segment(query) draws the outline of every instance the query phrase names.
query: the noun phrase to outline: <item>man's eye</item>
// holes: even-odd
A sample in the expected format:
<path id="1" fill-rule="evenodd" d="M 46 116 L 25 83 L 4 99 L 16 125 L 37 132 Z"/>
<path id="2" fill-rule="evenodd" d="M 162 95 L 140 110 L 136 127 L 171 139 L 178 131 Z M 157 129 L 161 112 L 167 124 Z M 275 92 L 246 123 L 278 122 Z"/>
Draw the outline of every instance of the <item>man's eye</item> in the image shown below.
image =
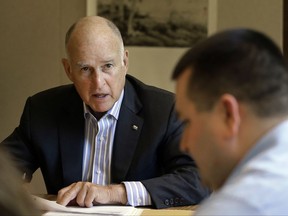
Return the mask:
<path id="1" fill-rule="evenodd" d="M 82 71 L 86 71 L 85 72 L 90 70 L 89 67 L 85 67 L 81 68 Z"/>
<path id="2" fill-rule="evenodd" d="M 109 69 L 113 67 L 113 65 L 111 64 L 106 64 L 104 67 L 107 69 Z"/>
<path id="3" fill-rule="evenodd" d="M 184 127 L 186 127 L 190 125 L 190 121 L 186 119 L 182 121 L 184 122 L 183 123 Z"/>
<path id="4" fill-rule="evenodd" d="M 106 64 L 101 67 L 102 71 L 102 72 L 109 73 L 110 73 L 114 66 L 113 64 L 109 63 Z"/>

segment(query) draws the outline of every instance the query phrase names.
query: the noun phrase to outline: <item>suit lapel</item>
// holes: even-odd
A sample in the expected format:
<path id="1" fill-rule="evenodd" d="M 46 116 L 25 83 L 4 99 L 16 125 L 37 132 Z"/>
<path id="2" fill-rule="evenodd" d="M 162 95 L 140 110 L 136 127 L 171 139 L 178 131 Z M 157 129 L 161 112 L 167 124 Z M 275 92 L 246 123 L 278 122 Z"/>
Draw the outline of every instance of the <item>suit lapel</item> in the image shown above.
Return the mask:
<path id="1" fill-rule="evenodd" d="M 59 138 L 61 154 L 62 167 L 63 175 L 63 180 L 65 186 L 78 181 L 81 181 L 82 177 L 83 150 L 84 140 L 84 130 L 85 124 L 83 114 L 83 104 L 80 98 L 73 87 L 73 95 L 67 104 L 66 104 L 64 109 L 68 109 L 68 111 L 64 113 L 61 120 L 60 118 L 59 131 Z"/>
<path id="2" fill-rule="evenodd" d="M 119 117 L 116 128 L 113 146 L 112 160 L 111 165 L 111 169 L 112 183 L 117 183 L 123 181 L 125 178 L 133 158 L 135 150 L 137 146 L 139 137 L 142 129 L 143 123 L 143 119 L 136 114 L 141 110 L 142 106 L 133 87 L 130 82 L 126 78 L 126 83 L 125 87 L 124 96 L 121 107 Z"/>

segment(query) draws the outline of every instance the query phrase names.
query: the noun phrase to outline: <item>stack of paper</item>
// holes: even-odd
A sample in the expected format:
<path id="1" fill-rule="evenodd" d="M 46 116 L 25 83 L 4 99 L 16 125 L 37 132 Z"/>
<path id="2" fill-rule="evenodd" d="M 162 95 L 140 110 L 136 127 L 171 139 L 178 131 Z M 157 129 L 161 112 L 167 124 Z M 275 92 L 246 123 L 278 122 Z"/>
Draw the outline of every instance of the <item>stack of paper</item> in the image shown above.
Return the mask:
<path id="1" fill-rule="evenodd" d="M 95 215 L 127 216 L 140 216 L 143 210 L 139 209 L 129 206 L 116 206 L 112 205 L 98 206 L 94 206 L 89 208 L 83 207 L 74 207 L 76 206 L 71 207 L 67 207 L 57 204 L 56 201 L 50 201 L 36 196 L 32 196 L 32 197 L 35 202 L 37 207 L 41 210 L 45 212 L 42 216 L 66 216 L 71 215 L 69 216 L 88 215 L 92 215 L 97 216 Z"/>

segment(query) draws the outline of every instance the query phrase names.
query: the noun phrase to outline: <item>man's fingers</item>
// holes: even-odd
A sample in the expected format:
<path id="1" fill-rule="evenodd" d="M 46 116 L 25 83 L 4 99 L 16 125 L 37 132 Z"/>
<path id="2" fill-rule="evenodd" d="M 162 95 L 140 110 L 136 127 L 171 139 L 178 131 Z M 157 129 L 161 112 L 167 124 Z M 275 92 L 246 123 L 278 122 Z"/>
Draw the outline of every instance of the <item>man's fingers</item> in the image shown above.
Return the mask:
<path id="1" fill-rule="evenodd" d="M 85 207 L 83 206 L 90 207 L 96 204 L 112 204 L 119 203 L 124 204 L 127 202 L 126 193 L 125 189 L 123 185 L 105 186 L 101 186 L 93 184 L 89 182 L 78 182 L 60 190 L 57 197 L 57 203 L 66 206 L 67 204 L 71 205 L 71 203 L 75 204 L 75 202 L 80 206 Z"/>
<path id="2" fill-rule="evenodd" d="M 81 182 L 77 182 L 79 183 L 74 183 L 67 187 L 62 189 L 58 192 L 57 201 L 55 201 L 59 204 L 66 206 L 71 201 L 76 198 L 78 194 L 82 187 L 81 184 L 82 186 Z"/>
<path id="3" fill-rule="evenodd" d="M 97 204 L 97 198 L 99 195 L 99 190 L 98 192 L 97 187 L 90 187 L 86 195 L 85 201 L 85 205 L 88 207 L 90 207 Z"/>
<path id="4" fill-rule="evenodd" d="M 85 182 L 87 183 L 82 183 L 81 188 L 78 193 L 76 200 L 77 204 L 80 206 L 85 207 L 83 206 L 90 207 L 92 206 L 92 203 L 91 203 L 87 205 L 86 202 L 87 191 L 88 191 L 91 185 L 91 183 Z"/>
<path id="5" fill-rule="evenodd" d="M 67 205 L 68 206 L 77 206 L 78 205 L 75 198 L 74 199 L 70 201 Z"/>

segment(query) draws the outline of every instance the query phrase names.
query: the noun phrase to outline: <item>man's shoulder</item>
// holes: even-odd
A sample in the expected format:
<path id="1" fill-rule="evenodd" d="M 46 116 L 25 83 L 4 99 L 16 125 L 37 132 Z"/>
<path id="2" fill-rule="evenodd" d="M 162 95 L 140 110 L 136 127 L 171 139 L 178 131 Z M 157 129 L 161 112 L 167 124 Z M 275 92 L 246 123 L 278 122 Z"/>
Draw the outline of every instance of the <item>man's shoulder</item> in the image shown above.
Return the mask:
<path id="1" fill-rule="evenodd" d="M 135 90 L 137 94 L 141 99 L 145 99 L 145 98 L 153 100 L 157 99 L 161 100 L 174 101 L 175 95 L 175 94 L 167 90 L 154 86 L 147 84 L 130 75 L 127 75 L 126 77 L 128 81 L 129 84 L 127 85 L 131 85 L 134 90 Z M 126 86 L 126 90 L 130 88 Z"/>
<path id="2" fill-rule="evenodd" d="M 48 95 L 54 95 L 54 96 L 59 94 L 63 94 L 67 93 L 66 94 L 74 90 L 75 89 L 73 85 L 74 84 L 66 84 L 68 85 L 63 85 L 54 87 L 47 89 L 41 91 L 33 95 L 32 97 L 40 97 Z"/>
<path id="3" fill-rule="evenodd" d="M 77 92 L 73 84 L 66 84 L 68 85 L 64 85 L 55 87 L 41 91 L 31 96 L 30 99 L 32 101 L 35 103 L 49 104 L 50 103 L 58 104 L 62 104 L 66 101 L 73 99 L 77 99 L 80 98 L 77 93 Z"/>
<path id="4" fill-rule="evenodd" d="M 77 93 L 73 84 L 66 84 L 68 85 L 63 85 L 54 87 L 40 91 L 31 96 L 32 100 L 37 100 L 46 99 L 44 100 L 50 99 L 50 98 L 54 100 L 58 98 L 66 98 L 70 96 L 70 95 L 77 94 Z"/>

